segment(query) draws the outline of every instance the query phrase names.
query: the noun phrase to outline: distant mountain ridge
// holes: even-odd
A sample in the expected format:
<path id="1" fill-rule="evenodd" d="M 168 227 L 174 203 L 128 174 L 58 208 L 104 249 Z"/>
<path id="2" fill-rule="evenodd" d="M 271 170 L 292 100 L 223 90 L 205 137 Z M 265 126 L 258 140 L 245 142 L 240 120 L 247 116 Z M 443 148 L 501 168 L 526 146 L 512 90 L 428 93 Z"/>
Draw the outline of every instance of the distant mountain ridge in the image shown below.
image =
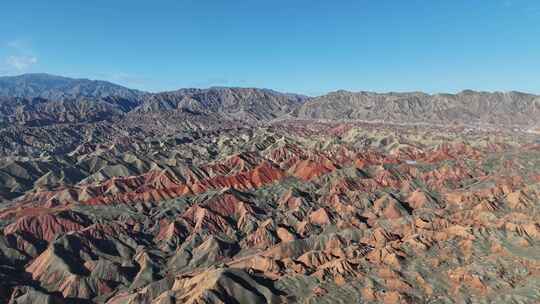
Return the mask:
<path id="1" fill-rule="evenodd" d="M 137 90 L 127 88 L 110 82 L 99 80 L 77 79 L 59 76 L 41 73 L 42 74 L 25 74 L 18 76 L 10 76 L 0 77 L 0 96 L 7 97 L 35 98 L 38 97 L 54 100 L 65 99 L 74 99 L 82 97 L 101 98 L 111 96 L 115 96 L 125 98 L 137 98 L 144 93 Z"/>
<path id="2" fill-rule="evenodd" d="M 128 114 L 132 117 L 152 113 L 171 117 L 167 112 L 182 111 L 204 115 L 218 115 L 225 119 L 253 122 L 265 122 L 277 119 L 355 120 L 413 124 L 423 123 L 436 124 L 451 124 L 513 126 L 535 127 L 540 126 L 540 96 L 518 92 L 479 92 L 468 90 L 453 94 L 428 94 L 420 92 L 400 93 L 349 92 L 342 90 L 315 97 L 279 92 L 267 89 L 227 87 L 212 87 L 207 89 L 189 88 L 157 93 L 149 93 L 131 89 L 105 81 L 70 78 L 45 74 L 27 74 L 13 77 L 0 77 L 0 124 L 12 123 L 30 125 L 103 121 Z"/>
<path id="3" fill-rule="evenodd" d="M 309 119 L 383 121 L 397 123 L 422 123 L 445 124 L 459 123 L 466 124 L 519 125 L 534 125 L 540 123 L 540 96 L 518 92 L 478 92 L 470 90 L 466 90 L 456 94 L 436 94 L 432 95 L 420 92 L 404 93 L 383 93 L 338 91 L 311 99 L 294 110 L 293 117 Z"/>
<path id="4" fill-rule="evenodd" d="M 181 111 L 210 116 L 218 115 L 227 120 L 266 121 L 286 115 L 295 109 L 309 97 L 301 95 L 282 93 L 268 89 L 223 87 L 213 87 L 206 89 L 191 88 L 159 93 L 150 93 L 133 90 L 107 82 L 82 79 L 75 79 L 45 74 L 29 74 L 13 77 L 0 77 L 0 125 L 13 124 L 31 126 L 41 126 L 59 123 L 84 123 L 102 121 L 120 117 L 129 113 L 131 118 L 154 112 L 164 118 L 172 116 L 168 112 Z"/>

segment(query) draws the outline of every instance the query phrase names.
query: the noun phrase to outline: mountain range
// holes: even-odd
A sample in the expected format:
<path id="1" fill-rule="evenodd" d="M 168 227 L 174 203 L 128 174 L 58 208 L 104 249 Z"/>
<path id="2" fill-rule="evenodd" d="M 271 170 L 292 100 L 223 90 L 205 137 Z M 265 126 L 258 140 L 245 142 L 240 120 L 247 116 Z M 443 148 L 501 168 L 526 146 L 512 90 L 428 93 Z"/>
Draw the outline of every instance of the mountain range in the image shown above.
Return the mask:
<path id="1" fill-rule="evenodd" d="M 219 87 L 152 93 L 128 89 L 108 82 L 36 74 L 0 78 L 0 304 L 94 304 L 363 303 L 540 303 L 540 133 L 539 97 L 533 94 L 465 91 L 456 94 L 386 93 L 336 91 L 316 98 L 264 89 Z"/>
<path id="2" fill-rule="evenodd" d="M 4 123 L 14 123 L 36 125 L 49 124 L 54 121 L 63 122 L 84 122 L 104 120 L 129 113 L 155 113 L 182 110 L 203 114 L 213 113 L 222 115 L 226 118 L 243 120 L 253 122 L 287 118 L 302 119 L 350 120 L 413 124 L 453 124 L 534 127 L 540 125 L 540 96 L 518 92 L 479 92 L 468 90 L 456 94 L 394 93 L 350 92 L 341 90 L 316 97 L 310 97 L 299 94 L 286 94 L 267 89 L 214 87 L 207 89 L 181 89 L 176 91 L 157 93 L 148 93 L 126 88 L 109 82 L 69 78 L 44 74 L 28 74 L 14 77 L 0 77 L 0 121 Z"/>

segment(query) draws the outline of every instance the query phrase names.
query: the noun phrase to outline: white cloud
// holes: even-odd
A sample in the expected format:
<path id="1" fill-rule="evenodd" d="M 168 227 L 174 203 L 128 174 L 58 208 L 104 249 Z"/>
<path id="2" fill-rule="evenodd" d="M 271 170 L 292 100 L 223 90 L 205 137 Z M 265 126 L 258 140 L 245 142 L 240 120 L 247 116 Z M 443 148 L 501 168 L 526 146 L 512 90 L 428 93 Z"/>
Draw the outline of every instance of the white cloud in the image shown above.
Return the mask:
<path id="1" fill-rule="evenodd" d="M 33 65 L 37 63 L 38 61 L 37 57 L 33 56 L 29 56 L 23 55 L 19 56 L 14 55 L 7 57 L 6 62 L 7 66 L 19 72 L 23 72 L 27 70 Z"/>
<path id="2" fill-rule="evenodd" d="M 3 47 L 5 48 L 6 57 L 0 60 L 0 74 L 5 75 L 10 75 L 28 72 L 34 65 L 38 63 L 38 58 L 32 49 L 30 42 L 26 40 L 17 39 L 3 43 Z"/>

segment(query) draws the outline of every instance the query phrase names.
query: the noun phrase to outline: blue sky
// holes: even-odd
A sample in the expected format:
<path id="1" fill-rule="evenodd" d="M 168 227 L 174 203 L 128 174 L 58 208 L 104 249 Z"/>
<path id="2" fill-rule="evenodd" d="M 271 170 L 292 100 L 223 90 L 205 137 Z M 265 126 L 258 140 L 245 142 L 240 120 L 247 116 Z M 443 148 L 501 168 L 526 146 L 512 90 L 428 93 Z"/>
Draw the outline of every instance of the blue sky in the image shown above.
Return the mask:
<path id="1" fill-rule="evenodd" d="M 490 90 L 517 90 L 540 93 L 540 0 L 399 0 L 389 1 L 247 0 L 175 0 L 91 0 L 26 0 L 22 1 L 4 1 L 0 14 L 0 74 L 11 75 L 32 72 L 44 72 L 69 76 L 108 80 L 131 87 L 154 91 L 167 90 L 185 87 L 232 86 L 266 87 L 278 90 L 316 95 L 338 89 L 348 90 L 453 92 L 465 89 Z"/>

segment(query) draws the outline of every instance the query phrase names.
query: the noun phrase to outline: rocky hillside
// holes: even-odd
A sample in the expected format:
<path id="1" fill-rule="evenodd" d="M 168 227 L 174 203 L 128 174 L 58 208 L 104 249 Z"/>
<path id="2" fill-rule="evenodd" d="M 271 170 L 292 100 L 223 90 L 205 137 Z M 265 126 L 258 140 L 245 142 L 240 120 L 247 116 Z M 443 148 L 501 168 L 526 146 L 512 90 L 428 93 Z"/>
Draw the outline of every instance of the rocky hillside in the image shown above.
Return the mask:
<path id="1" fill-rule="evenodd" d="M 492 93 L 485 92 L 465 91 L 455 94 L 441 94 L 431 95 L 423 93 L 394 93 L 382 94 L 367 92 L 354 93 L 345 91 L 338 91 L 326 95 L 314 98 L 305 103 L 293 112 L 293 116 L 304 119 L 353 120 L 376 121 L 381 121 L 397 123 L 468 124 L 512 125 L 540 125 L 540 96 L 516 92 L 502 93 L 498 92 Z"/>
<path id="2" fill-rule="evenodd" d="M 286 94 L 266 89 L 214 87 L 207 89 L 184 89 L 176 91 L 152 94 L 145 96 L 144 103 L 135 111 L 142 112 L 155 112 L 172 110 L 177 109 L 184 109 L 196 112 L 207 112 L 220 113 L 228 116 L 232 118 L 253 121 L 259 121 L 270 120 L 284 115 L 292 111 L 302 104 L 308 98 L 302 95 Z"/>
<path id="3" fill-rule="evenodd" d="M 34 126 L 34 127 L 58 124 L 73 123 L 86 123 L 102 121 L 120 117 L 135 108 L 138 104 L 137 100 L 129 99 L 125 99 L 121 97 L 87 98 L 50 100 L 42 98 L 4 98 L 0 97 L 0 126 L 7 127 L 15 125 Z"/>

